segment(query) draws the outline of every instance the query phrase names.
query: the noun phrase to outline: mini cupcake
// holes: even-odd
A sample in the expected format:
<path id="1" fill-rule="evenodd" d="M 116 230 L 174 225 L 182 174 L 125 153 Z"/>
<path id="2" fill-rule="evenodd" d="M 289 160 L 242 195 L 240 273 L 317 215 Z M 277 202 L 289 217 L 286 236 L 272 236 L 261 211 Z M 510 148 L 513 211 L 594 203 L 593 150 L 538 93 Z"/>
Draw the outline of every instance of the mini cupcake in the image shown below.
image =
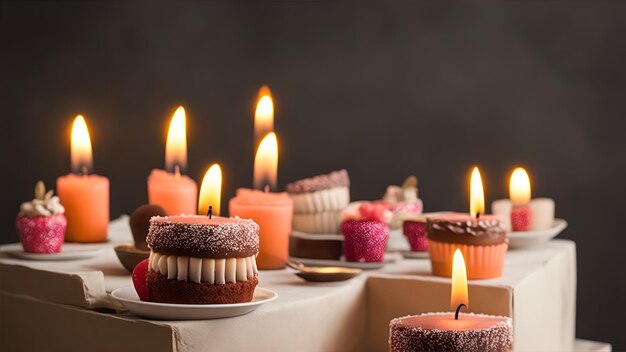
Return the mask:
<path id="1" fill-rule="evenodd" d="M 429 245 L 429 253 L 432 266 L 433 274 L 446 277 L 451 277 L 453 253 L 459 247 L 465 259 L 468 279 L 485 279 L 501 277 L 504 258 L 508 247 L 505 227 L 498 216 L 492 215 L 482 215 L 478 218 L 471 217 L 467 214 L 457 213 L 449 213 L 427 218 L 427 233 Z"/>
<path id="2" fill-rule="evenodd" d="M 348 205 L 350 200 L 349 189 L 350 180 L 346 170 L 338 170 L 325 175 L 321 175 L 301 180 L 288 184 L 286 188 L 294 204 L 293 230 L 307 233 L 330 234 L 336 234 L 339 228 L 341 211 Z"/>
<path id="3" fill-rule="evenodd" d="M 402 225 L 403 229 L 403 233 L 407 238 L 410 245 L 412 251 L 417 252 L 424 252 L 428 251 L 427 225 L 426 218 L 427 217 L 421 216 L 415 217 L 410 220 L 404 221 Z"/>
<path id="4" fill-rule="evenodd" d="M 259 247 L 259 227 L 254 221 L 246 219 L 185 215 L 187 216 L 155 216 L 150 219 L 150 228 L 146 239 L 151 252 L 149 258 L 147 277 L 147 296 L 150 301 L 165 303 L 192 304 L 221 304 L 251 302 L 258 280 L 256 261 Z"/>
<path id="5" fill-rule="evenodd" d="M 367 202 L 357 202 L 346 208 L 342 215 L 343 221 L 341 227 L 341 232 L 344 237 L 344 254 L 347 261 L 360 262 L 383 262 L 385 249 L 390 235 L 389 230 L 388 223 L 391 219 L 391 212 L 385 207 L 381 205 Z"/>
<path id="6" fill-rule="evenodd" d="M 418 179 L 414 176 L 410 176 L 403 182 L 402 186 L 392 185 L 388 186 L 381 202 L 380 203 L 384 205 L 392 212 L 393 216 L 390 225 L 391 229 L 397 229 L 401 228 L 404 221 L 422 213 L 423 209 L 423 204 L 422 200 L 418 198 L 418 187 L 417 189 Z"/>
<path id="7" fill-rule="evenodd" d="M 52 190 L 46 191 L 43 182 L 39 181 L 36 185 L 35 190 L 35 198 L 31 201 L 22 203 L 16 221 L 16 225 L 20 239 L 25 251 L 31 253 L 56 253 L 60 252 L 64 240 L 67 223 L 67 221 L 64 215 L 65 210 L 57 196 L 54 196 Z"/>

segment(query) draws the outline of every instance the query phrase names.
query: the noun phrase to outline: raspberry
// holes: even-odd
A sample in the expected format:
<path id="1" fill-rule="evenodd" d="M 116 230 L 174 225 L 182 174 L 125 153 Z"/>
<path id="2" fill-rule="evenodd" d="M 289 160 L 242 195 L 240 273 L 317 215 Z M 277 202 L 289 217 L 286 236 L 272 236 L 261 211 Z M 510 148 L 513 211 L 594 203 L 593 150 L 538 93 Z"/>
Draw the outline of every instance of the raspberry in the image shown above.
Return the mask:
<path id="1" fill-rule="evenodd" d="M 136 291 L 141 301 L 148 301 L 149 299 L 148 295 L 147 280 L 147 275 L 149 263 L 149 259 L 145 259 L 136 265 L 132 273 L 132 280 Z"/>

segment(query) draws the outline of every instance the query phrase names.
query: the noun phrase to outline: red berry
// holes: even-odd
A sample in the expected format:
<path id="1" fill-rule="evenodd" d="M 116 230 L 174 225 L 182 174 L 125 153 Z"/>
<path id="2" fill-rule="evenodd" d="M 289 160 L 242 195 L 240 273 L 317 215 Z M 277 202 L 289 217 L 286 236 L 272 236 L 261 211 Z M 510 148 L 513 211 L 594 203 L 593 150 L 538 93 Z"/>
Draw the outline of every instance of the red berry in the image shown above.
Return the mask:
<path id="1" fill-rule="evenodd" d="M 139 297 L 143 301 L 148 301 L 147 276 L 148 269 L 149 263 L 149 259 L 145 259 L 139 263 L 134 269 L 132 273 L 132 278 L 135 289 Z"/>

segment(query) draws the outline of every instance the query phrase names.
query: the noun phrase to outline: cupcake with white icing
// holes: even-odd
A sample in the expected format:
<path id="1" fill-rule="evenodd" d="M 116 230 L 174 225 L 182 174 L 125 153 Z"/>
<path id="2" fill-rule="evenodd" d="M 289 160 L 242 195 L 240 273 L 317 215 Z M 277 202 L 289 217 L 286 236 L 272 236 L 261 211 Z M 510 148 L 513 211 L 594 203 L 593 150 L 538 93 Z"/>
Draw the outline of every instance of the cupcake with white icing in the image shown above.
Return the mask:
<path id="1" fill-rule="evenodd" d="M 16 225 L 20 239 L 25 251 L 31 253 L 56 253 L 60 252 L 64 239 L 67 225 L 67 221 L 64 215 L 65 210 L 59 199 L 52 190 L 46 192 L 44 183 L 40 181 L 36 184 L 35 191 L 35 198 L 30 201 L 22 203 L 20 207 L 20 211 L 16 219 Z"/>
<path id="2" fill-rule="evenodd" d="M 320 234 L 336 234 L 339 230 L 341 212 L 350 203 L 350 197 L 349 186 L 350 182 L 348 174 L 346 170 L 339 170 L 330 173 L 296 181 L 287 185 L 286 189 L 293 201 L 294 205 L 293 230 L 302 232 Z"/>

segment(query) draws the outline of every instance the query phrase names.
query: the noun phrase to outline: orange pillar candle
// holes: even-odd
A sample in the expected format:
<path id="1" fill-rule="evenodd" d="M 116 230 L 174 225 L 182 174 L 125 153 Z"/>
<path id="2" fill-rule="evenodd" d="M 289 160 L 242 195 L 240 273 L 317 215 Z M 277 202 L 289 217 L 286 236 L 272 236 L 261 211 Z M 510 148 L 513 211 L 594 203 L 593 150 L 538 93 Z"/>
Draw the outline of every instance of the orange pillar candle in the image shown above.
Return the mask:
<path id="1" fill-rule="evenodd" d="M 186 168 L 187 162 L 187 152 L 186 133 L 185 110 L 181 105 L 176 111 L 170 123 L 166 145 L 166 170 L 153 169 L 147 180 L 149 203 L 159 205 L 164 208 L 168 215 L 191 214 L 196 214 L 196 204 L 198 192 L 196 182 L 188 176 L 181 174 L 181 171 Z"/>
<path id="2" fill-rule="evenodd" d="M 276 135 L 270 131 L 260 143 L 255 159 L 254 172 L 254 180 L 255 188 L 262 188 L 263 190 L 238 189 L 236 196 L 229 201 L 230 215 L 254 220 L 260 227 L 259 236 L 260 244 L 257 265 L 259 269 L 281 269 L 285 267 L 288 256 L 288 242 L 291 231 L 293 212 L 293 202 L 286 192 L 274 193 L 269 190 L 276 188 L 278 153 Z"/>
<path id="3" fill-rule="evenodd" d="M 57 191 L 61 202 L 65 208 L 65 215 L 67 219 L 66 241 L 83 242 L 102 242 L 107 240 L 107 235 L 109 219 L 109 181 L 106 177 L 88 174 L 92 167 L 92 152 L 89 134 L 84 118 L 79 114 L 75 119 L 72 129 L 71 146 L 72 173 L 57 178 Z"/>

